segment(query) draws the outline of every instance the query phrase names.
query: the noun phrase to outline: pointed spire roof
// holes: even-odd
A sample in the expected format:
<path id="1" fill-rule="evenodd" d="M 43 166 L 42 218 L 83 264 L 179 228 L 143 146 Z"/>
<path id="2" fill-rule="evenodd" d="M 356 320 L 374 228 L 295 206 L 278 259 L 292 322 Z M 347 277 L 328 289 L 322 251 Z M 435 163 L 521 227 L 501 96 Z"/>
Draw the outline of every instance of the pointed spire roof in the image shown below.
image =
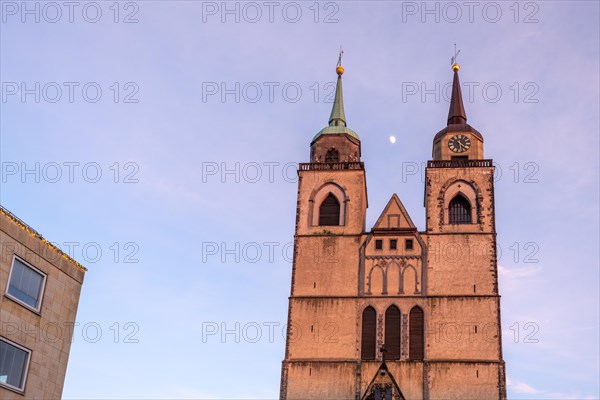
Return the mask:
<path id="1" fill-rule="evenodd" d="M 467 121 L 466 113 L 464 107 L 460 85 L 458 73 L 460 66 L 456 63 L 452 65 L 452 69 L 454 73 L 451 98 L 447 124 L 449 125 L 460 124 L 465 124 Z"/>
<path id="2" fill-rule="evenodd" d="M 436 134 L 433 141 L 435 143 L 450 132 L 470 132 L 483 141 L 483 137 L 480 132 L 479 132 L 467 123 L 467 118 L 464 106 L 458 73 L 460 69 L 459 64 L 455 63 L 451 66 L 454 72 L 454 76 L 452 88 L 452 93 L 450 103 L 450 107 L 448 115 L 447 126 Z"/>
<path id="3" fill-rule="evenodd" d="M 323 135 L 332 134 L 346 134 L 355 140 L 360 141 L 359 135 L 354 131 L 348 128 L 347 126 L 343 103 L 342 80 L 342 76 L 344 72 L 344 69 L 341 65 L 341 51 L 336 70 L 338 76 L 336 86 L 336 90 L 332 110 L 329 119 L 328 125 L 316 134 L 311 141 L 311 145 L 320 137 Z"/>
<path id="4" fill-rule="evenodd" d="M 335 69 L 338 74 L 335 96 L 333 105 L 329 120 L 329 126 L 346 126 L 346 119 L 345 115 L 343 102 L 342 83 L 342 76 L 344 69 L 340 65 Z"/>

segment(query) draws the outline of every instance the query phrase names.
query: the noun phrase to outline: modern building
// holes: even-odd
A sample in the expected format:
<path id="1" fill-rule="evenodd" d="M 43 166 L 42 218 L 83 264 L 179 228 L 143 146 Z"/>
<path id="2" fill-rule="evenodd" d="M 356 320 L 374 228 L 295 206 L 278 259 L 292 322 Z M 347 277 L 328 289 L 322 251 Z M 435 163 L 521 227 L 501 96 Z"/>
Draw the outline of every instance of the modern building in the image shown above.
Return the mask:
<path id="1" fill-rule="evenodd" d="M 342 94 L 342 67 L 338 62 L 336 94 L 328 125 L 315 136 L 310 144 L 310 162 L 299 164 L 294 256 L 288 315 L 288 332 L 281 378 L 280 399 L 298 399 L 506 399 L 505 366 L 502 356 L 494 200 L 494 168 L 490 159 L 485 159 L 483 135 L 467 123 L 458 74 L 459 64 L 452 65 L 454 77 L 450 107 L 446 126 L 433 136 L 432 160 L 428 161 L 425 176 L 424 199 L 426 226 L 424 231 L 418 230 L 398 196 L 394 193 L 371 230 L 366 230 L 367 191 L 365 166 L 361 159 L 361 141 L 358 134 L 347 127 Z"/>
<path id="2" fill-rule="evenodd" d="M 57 399 L 61 398 L 81 288 L 86 269 L 44 238 L 29 226 L 4 208 L 0 207 L 0 292 L 0 398 L 8 400 L 29 398 L 46 399 Z"/>

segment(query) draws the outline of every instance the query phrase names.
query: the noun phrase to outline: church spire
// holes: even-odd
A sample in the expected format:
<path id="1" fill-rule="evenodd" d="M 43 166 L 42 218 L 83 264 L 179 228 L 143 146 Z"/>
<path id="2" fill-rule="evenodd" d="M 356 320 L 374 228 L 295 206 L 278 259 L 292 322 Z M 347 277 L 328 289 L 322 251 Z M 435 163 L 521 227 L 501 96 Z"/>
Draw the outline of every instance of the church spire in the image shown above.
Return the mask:
<path id="1" fill-rule="evenodd" d="M 459 64 L 455 63 L 451 66 L 454 73 L 451 98 L 447 124 L 449 125 L 458 124 L 466 124 L 467 120 L 466 113 L 464 107 L 460 85 L 459 79 L 458 72 L 460 68 Z"/>
<path id="2" fill-rule="evenodd" d="M 343 51 L 340 49 L 336 72 L 338 76 L 334 100 L 331 112 L 327 126 L 319 131 L 313 138 L 311 142 L 311 163 L 317 163 L 360 162 L 360 139 L 358 134 L 347 127 L 346 119 L 344 110 L 342 88 L 342 76 L 344 72 L 341 62 Z"/>
<path id="3" fill-rule="evenodd" d="M 329 120 L 329 126 L 346 126 L 346 120 L 343 103 L 342 82 L 341 76 L 344 72 L 344 69 L 341 65 L 341 61 L 343 52 L 340 48 L 340 52 L 336 69 L 338 76 L 334 101 L 331 114 Z"/>
<path id="4" fill-rule="evenodd" d="M 483 160 L 483 136 L 475 129 L 467 123 L 467 118 L 464 106 L 458 73 L 460 67 L 456 60 L 458 52 L 455 47 L 455 54 L 451 61 L 452 69 L 454 74 L 450 104 L 447 122 L 447 126 L 436 134 L 433 141 L 433 150 L 432 152 L 433 160 L 447 160 L 459 159 L 478 160 Z"/>

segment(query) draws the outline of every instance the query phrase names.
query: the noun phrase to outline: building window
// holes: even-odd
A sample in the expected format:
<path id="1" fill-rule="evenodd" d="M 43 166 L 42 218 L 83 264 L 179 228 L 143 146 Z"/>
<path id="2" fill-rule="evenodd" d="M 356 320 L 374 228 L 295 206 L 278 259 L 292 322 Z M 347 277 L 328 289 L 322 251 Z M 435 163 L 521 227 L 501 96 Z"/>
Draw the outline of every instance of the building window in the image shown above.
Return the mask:
<path id="1" fill-rule="evenodd" d="M 46 275 L 35 268 L 27 264 L 14 256 L 7 289 L 7 295 L 20 303 L 37 312 L 40 308 L 41 304 L 42 295 L 45 283 Z"/>
<path id="2" fill-rule="evenodd" d="M 461 194 L 457 194 L 450 202 L 449 207 L 449 224 L 471 224 L 471 206 L 468 200 Z"/>
<path id="3" fill-rule="evenodd" d="M 326 226 L 336 226 L 340 225 L 340 204 L 337 198 L 331 193 L 329 194 L 322 203 L 319 210 L 319 225 Z"/>
<path id="4" fill-rule="evenodd" d="M 423 311 L 420 307 L 416 306 L 411 309 L 409 316 L 409 358 L 412 360 L 423 360 L 424 356 L 424 315 Z"/>
<path id="5" fill-rule="evenodd" d="M 20 391 L 24 390 L 26 378 L 31 351 L 15 344 L 1 337 L 0 338 L 0 385 Z"/>
<path id="6" fill-rule="evenodd" d="M 328 150 L 326 154 L 325 161 L 327 163 L 338 163 L 339 161 L 339 152 L 334 148 L 332 148 Z"/>
<path id="7" fill-rule="evenodd" d="M 405 239 L 405 249 L 408 250 L 413 250 L 413 239 Z"/>
<path id="8" fill-rule="evenodd" d="M 375 250 L 382 250 L 383 248 L 383 240 L 379 239 L 378 239 L 376 240 L 375 241 Z"/>
<path id="9" fill-rule="evenodd" d="M 390 239 L 390 250 L 396 250 L 397 248 L 397 239 Z"/>
<path id="10" fill-rule="evenodd" d="M 393 360 L 400 360 L 401 338 L 400 332 L 401 326 L 401 314 L 399 308 L 392 304 L 386 311 L 385 316 L 385 346 L 387 351 L 386 355 L 386 359 Z"/>
<path id="11" fill-rule="evenodd" d="M 361 359 L 366 360 L 374 360 L 376 355 L 376 312 L 373 307 L 369 306 L 363 311 L 362 316 L 362 329 L 361 352 Z"/>

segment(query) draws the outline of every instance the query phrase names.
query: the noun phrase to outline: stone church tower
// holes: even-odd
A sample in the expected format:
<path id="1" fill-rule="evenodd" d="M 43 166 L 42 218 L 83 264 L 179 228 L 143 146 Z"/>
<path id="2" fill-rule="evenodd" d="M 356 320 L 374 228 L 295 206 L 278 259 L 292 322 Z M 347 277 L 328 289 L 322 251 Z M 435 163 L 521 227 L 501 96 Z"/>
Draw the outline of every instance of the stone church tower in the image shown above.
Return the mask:
<path id="1" fill-rule="evenodd" d="M 418 231 L 397 194 L 393 195 L 372 228 L 367 232 L 365 225 L 368 204 L 365 166 L 361 160 L 361 142 L 358 134 L 347 127 L 342 95 L 342 66 L 338 63 L 335 99 L 328 125 L 315 136 L 310 145 L 310 163 L 299 164 L 299 176 L 294 254 L 285 356 L 282 367 L 280 399 L 462 399 L 506 399 L 505 368 L 502 356 L 496 246 L 493 174 L 492 160 L 484 159 L 483 136 L 467 123 L 458 76 L 459 65 L 453 64 L 454 79 L 447 125 L 433 139 L 433 159 L 427 163 L 425 188 L 426 230 Z"/>

